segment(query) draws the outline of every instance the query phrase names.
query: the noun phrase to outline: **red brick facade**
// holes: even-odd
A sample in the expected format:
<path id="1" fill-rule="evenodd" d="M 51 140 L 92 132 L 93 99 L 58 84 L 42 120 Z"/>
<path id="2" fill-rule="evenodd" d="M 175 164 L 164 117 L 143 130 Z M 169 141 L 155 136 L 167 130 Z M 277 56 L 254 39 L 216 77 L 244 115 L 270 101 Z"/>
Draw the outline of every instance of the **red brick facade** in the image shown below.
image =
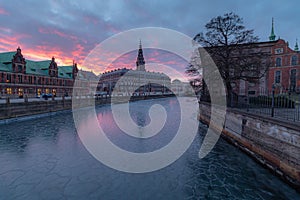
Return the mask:
<path id="1" fill-rule="evenodd" d="M 285 92 L 300 93 L 300 55 L 299 51 L 295 51 L 288 47 L 288 43 L 281 39 L 279 39 L 272 48 L 272 61 L 273 65 L 270 67 L 267 75 L 268 89 L 270 92 L 274 88 L 277 94 Z"/>

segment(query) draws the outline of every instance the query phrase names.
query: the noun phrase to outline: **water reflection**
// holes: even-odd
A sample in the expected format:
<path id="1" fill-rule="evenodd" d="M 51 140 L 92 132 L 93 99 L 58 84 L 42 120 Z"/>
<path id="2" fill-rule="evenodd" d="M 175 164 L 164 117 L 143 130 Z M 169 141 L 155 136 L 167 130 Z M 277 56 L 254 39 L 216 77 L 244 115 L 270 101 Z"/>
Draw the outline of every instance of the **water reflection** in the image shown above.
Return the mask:
<path id="1" fill-rule="evenodd" d="M 121 199 L 299 199 L 300 195 L 291 188 L 237 149 L 221 139 L 210 154 L 200 161 L 198 157 L 198 153 L 203 138 L 206 132 L 206 126 L 199 124 L 199 133 L 190 148 L 181 158 L 171 165 L 161 170 L 144 174 L 131 174 L 119 172 L 102 165 L 90 155 L 81 143 L 76 133 L 71 112 L 49 117 L 0 126 L 0 199 Z M 120 132 L 114 124 L 109 106 L 97 107 L 97 115 L 99 122 L 113 142 L 122 148 L 131 150 L 135 152 L 145 152 L 160 148 L 172 139 L 178 125 L 178 116 L 174 107 L 177 101 L 173 98 L 160 100 L 135 102 L 131 110 L 132 116 L 138 116 L 143 119 L 140 123 L 148 124 L 148 113 L 142 109 L 155 103 L 162 104 L 170 115 L 162 133 L 150 139 L 136 139 Z"/>
<path id="2" fill-rule="evenodd" d="M 139 138 L 132 137 L 121 130 L 120 129 L 115 122 L 110 108 L 109 106 L 104 106 L 97 109 L 98 117 L 99 124 L 108 138 L 115 144 L 119 147 L 125 150 L 138 153 L 154 151 L 163 147 L 171 141 L 177 132 L 179 126 L 180 116 L 180 109 L 178 101 L 174 98 L 169 99 L 153 100 L 148 100 L 136 102 L 132 102 L 129 107 L 130 114 L 133 120 L 137 125 L 142 126 L 147 126 L 150 122 L 149 111 L 151 106 L 155 104 L 159 104 L 163 106 L 166 111 L 167 115 L 167 119 L 165 125 L 158 134 L 152 137 L 143 139 Z"/>

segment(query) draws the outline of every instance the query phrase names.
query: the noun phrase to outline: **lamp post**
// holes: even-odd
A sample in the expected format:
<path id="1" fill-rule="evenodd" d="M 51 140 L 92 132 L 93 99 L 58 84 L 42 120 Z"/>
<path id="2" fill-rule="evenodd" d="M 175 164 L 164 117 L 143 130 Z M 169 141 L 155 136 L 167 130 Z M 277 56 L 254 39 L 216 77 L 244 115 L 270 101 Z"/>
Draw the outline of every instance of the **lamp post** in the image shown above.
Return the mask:
<path id="1" fill-rule="evenodd" d="M 274 103 L 275 98 L 274 100 L 275 94 L 275 86 L 273 83 L 272 88 L 272 102 L 271 113 L 271 117 L 274 117 L 274 105 L 275 101 Z"/>

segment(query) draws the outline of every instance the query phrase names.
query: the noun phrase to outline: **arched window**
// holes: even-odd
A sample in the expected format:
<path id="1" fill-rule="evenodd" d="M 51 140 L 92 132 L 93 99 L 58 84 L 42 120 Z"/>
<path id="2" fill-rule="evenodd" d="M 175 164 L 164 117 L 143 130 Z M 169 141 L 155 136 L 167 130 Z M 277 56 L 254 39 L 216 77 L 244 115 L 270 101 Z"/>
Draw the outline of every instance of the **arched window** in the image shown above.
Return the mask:
<path id="1" fill-rule="evenodd" d="M 277 84 L 281 82 L 281 71 L 276 71 L 275 74 L 275 83 Z"/>
<path id="2" fill-rule="evenodd" d="M 290 90 L 291 92 L 295 92 L 296 88 L 296 78 L 297 70 L 296 69 L 292 69 L 290 72 Z"/>
<path id="3" fill-rule="evenodd" d="M 280 58 L 276 58 L 276 66 L 278 67 L 282 66 L 282 59 Z"/>
<path id="4" fill-rule="evenodd" d="M 297 65 L 297 56 L 295 55 L 293 55 L 291 59 L 291 65 Z"/>

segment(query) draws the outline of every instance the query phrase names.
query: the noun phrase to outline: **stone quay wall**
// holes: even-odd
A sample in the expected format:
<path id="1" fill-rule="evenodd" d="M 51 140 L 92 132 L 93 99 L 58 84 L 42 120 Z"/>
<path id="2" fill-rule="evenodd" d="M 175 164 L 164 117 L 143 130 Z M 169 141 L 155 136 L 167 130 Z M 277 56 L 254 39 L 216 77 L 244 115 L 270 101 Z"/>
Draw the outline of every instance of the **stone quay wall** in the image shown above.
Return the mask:
<path id="1" fill-rule="evenodd" d="M 281 121 L 270 117 L 260 116 L 233 109 L 227 109 L 225 120 L 224 127 L 217 127 L 210 119 L 210 117 L 212 110 L 209 104 L 200 102 L 200 110 L 199 119 L 204 123 L 211 126 L 209 127 L 216 130 L 222 130 L 222 137 L 248 154 L 257 161 L 285 180 L 299 191 L 300 191 L 300 124 L 285 121 Z M 217 109 L 214 114 L 218 115 Z"/>
<path id="2" fill-rule="evenodd" d="M 65 110 L 72 110 L 72 99 L 66 99 L 58 100 L 50 98 L 47 100 L 33 101 L 31 102 L 25 99 L 24 98 L 24 102 L 15 103 L 11 103 L 8 99 L 6 103 L 0 104 L 0 120 L 3 120 L 23 117 L 27 116 L 38 115 L 46 113 L 52 113 Z M 88 97 L 82 97 L 81 101 L 77 101 L 81 103 L 79 103 L 78 107 L 85 107 L 95 105 L 109 104 L 113 98 L 113 103 L 123 103 L 128 102 L 128 97 L 119 96 L 117 97 L 104 97 L 106 96 L 96 98 L 86 96 Z M 134 96 L 130 97 L 130 101 L 135 101 L 151 99 L 158 98 L 162 98 L 169 97 L 175 95 L 154 95 L 150 96 Z"/>

